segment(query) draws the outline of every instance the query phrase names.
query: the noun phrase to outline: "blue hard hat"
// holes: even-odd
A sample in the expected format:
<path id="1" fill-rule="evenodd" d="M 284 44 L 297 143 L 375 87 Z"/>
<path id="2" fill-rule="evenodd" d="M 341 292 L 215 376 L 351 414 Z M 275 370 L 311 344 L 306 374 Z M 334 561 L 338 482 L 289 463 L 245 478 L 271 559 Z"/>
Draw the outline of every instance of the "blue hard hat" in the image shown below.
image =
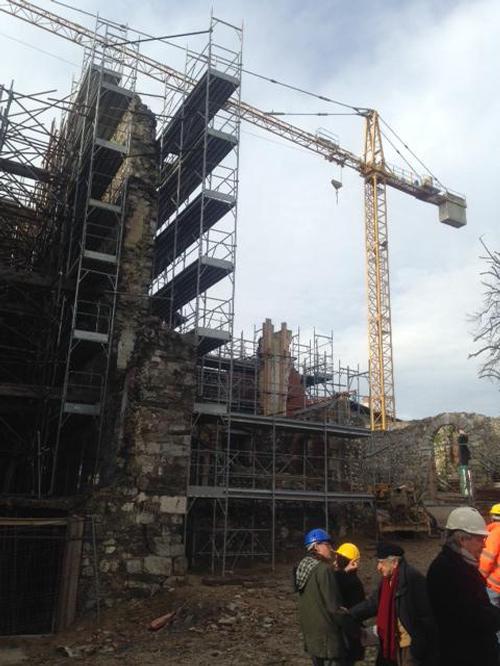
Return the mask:
<path id="1" fill-rule="evenodd" d="M 307 549 L 315 543 L 331 542 L 331 538 L 329 534 L 325 530 L 320 528 L 316 528 L 307 532 L 304 538 L 304 544 Z"/>

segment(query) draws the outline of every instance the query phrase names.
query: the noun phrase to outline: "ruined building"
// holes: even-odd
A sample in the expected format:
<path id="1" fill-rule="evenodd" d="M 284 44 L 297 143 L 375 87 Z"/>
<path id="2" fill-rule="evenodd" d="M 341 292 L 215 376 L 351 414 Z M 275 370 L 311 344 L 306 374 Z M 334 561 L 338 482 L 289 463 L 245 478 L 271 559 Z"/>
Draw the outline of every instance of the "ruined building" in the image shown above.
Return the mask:
<path id="1" fill-rule="evenodd" d="M 184 574 L 189 565 L 226 570 L 251 557 L 274 561 L 279 548 L 314 522 L 335 523 L 344 504 L 372 501 L 356 474 L 360 448 L 349 443 L 368 437 L 359 386 L 365 374 L 334 365 L 331 339 L 315 335 L 309 344 L 283 327 L 275 332 L 269 320 L 250 342 L 233 336 L 239 133 L 238 105 L 241 76 L 241 31 L 213 18 L 209 44 L 203 53 L 188 54 L 184 87 L 165 85 L 162 110 L 153 114 L 136 93 L 137 70 L 129 50 L 105 49 L 102 39 L 127 42 L 126 30 L 98 20 L 95 43 L 86 51 L 81 76 L 68 99 L 56 105 L 63 112 L 60 125 L 50 124 L 53 105 L 41 96 L 0 88 L 0 394 L 0 504 L 2 616 L 0 634 L 49 632 L 68 626 L 79 611 L 111 605 L 123 595 L 149 595 Z M 220 32 L 229 36 L 223 48 L 215 39 Z"/>
<path id="2" fill-rule="evenodd" d="M 419 496 L 437 504 L 457 489 L 457 431 L 468 432 L 474 485 L 487 501 L 500 483 L 500 420 L 465 414 L 446 414 L 419 422 L 397 423 L 391 432 L 371 434 L 367 428 L 366 373 L 344 367 L 334 358 L 332 337 L 313 333 L 310 340 L 268 320 L 248 338 L 234 336 L 236 242 L 240 121 L 246 106 L 240 104 L 242 30 L 213 18 L 207 48 L 187 53 L 184 77 L 169 77 L 168 67 L 154 68 L 155 91 L 145 93 L 148 59 L 139 60 L 137 40 L 128 41 L 126 29 L 98 18 L 94 37 L 86 50 L 81 74 L 68 97 L 57 101 L 29 92 L 0 86 L 0 586 L 3 595 L 0 634 L 38 634 L 63 629 L 82 611 L 110 606 L 124 596 L 148 596 L 181 578 L 189 567 L 226 572 L 257 558 L 272 564 L 312 526 L 341 527 L 357 512 L 371 517 L 376 484 L 396 485 L 411 481 Z"/>

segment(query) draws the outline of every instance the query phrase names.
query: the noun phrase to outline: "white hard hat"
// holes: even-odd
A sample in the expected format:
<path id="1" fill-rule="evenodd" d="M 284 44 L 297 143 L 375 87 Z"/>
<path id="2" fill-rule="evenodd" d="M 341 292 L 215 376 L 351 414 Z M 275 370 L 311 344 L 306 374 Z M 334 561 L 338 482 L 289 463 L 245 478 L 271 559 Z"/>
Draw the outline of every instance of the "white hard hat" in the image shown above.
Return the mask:
<path id="1" fill-rule="evenodd" d="M 446 530 L 460 530 L 475 535 L 488 536 L 488 533 L 485 521 L 477 509 L 468 506 L 466 507 L 460 507 L 451 511 L 448 517 L 446 525 Z"/>

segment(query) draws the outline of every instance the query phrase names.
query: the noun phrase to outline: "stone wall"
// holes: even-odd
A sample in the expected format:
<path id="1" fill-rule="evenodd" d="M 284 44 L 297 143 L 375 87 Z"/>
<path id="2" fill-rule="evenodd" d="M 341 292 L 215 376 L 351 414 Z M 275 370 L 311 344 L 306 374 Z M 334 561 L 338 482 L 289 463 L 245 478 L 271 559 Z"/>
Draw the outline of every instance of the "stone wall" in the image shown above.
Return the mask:
<path id="1" fill-rule="evenodd" d="M 80 589 L 80 602 L 85 609 L 96 603 L 96 592 L 107 605 L 112 605 L 119 598 L 130 595 L 151 595 L 165 583 L 170 584 L 173 576 L 183 575 L 187 569 L 184 551 L 184 523 L 187 507 L 187 488 L 190 458 L 190 436 L 194 397 L 195 378 L 194 343 L 174 332 L 162 330 L 157 321 L 150 320 L 137 333 L 136 344 L 129 365 L 120 409 L 117 413 L 114 460 L 107 459 L 107 482 L 95 493 L 87 507 L 90 516 L 87 522 Z"/>
<path id="2" fill-rule="evenodd" d="M 499 480 L 500 468 L 500 418 L 493 418 L 478 414 L 458 413 L 444 413 L 434 417 L 400 424 L 397 429 L 384 433 L 373 433 L 369 440 L 358 442 L 356 454 L 354 449 L 352 455 L 357 459 L 356 470 L 362 486 L 367 487 L 381 482 L 396 485 L 412 481 L 419 493 L 428 494 L 435 492 L 434 457 L 434 437 L 443 426 L 453 426 L 456 431 L 463 429 L 468 435 L 468 444 L 471 454 L 470 466 L 474 487 L 479 488 L 487 486 Z"/>
<path id="3" fill-rule="evenodd" d="M 126 181 L 125 194 L 126 198 L 124 222 L 120 261 L 119 290 L 115 319 L 114 350 L 115 372 L 125 370 L 135 345 L 136 333 L 150 310 L 150 302 L 148 291 L 151 282 L 154 238 L 157 226 L 157 197 L 156 193 L 157 173 L 156 146 L 155 142 L 156 120 L 153 113 L 135 97 L 112 139 L 119 143 L 124 140 L 123 135 L 130 125 L 130 140 L 129 155 L 118 172 L 109 190 L 116 188 L 116 182 Z"/>

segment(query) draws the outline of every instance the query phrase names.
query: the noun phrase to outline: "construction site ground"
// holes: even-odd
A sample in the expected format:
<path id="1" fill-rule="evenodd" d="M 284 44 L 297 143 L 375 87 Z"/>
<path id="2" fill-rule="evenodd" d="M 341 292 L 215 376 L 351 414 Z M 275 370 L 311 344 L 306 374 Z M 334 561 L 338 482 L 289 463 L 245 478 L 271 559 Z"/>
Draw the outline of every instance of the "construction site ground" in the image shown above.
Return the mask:
<path id="1" fill-rule="evenodd" d="M 201 666 L 206 664 L 268 666 L 279 664 L 301 666 L 312 663 L 304 653 L 297 620 L 296 597 L 292 590 L 292 566 L 300 557 L 300 552 L 287 553 L 286 561 L 278 564 L 274 573 L 263 565 L 234 574 L 238 584 L 207 585 L 207 574 L 189 574 L 184 584 L 163 590 L 151 598 L 131 600 L 102 611 L 99 624 L 94 611 L 82 618 L 69 630 L 52 636 L 20 638 L 3 638 L 0 642 L 0 666 L 19 663 L 57 666 L 73 662 L 101 666 Z M 424 573 L 440 547 L 440 539 L 419 535 L 412 538 L 392 539 L 405 548 L 408 561 Z M 363 556 L 360 573 L 368 593 L 377 581 L 374 556 L 374 540 L 347 536 L 344 540 L 353 540 L 360 545 Z M 154 632 L 147 629 L 152 619 L 175 610 L 174 620 L 167 626 Z M 369 648 L 363 664 L 374 664 L 374 648 Z"/>

